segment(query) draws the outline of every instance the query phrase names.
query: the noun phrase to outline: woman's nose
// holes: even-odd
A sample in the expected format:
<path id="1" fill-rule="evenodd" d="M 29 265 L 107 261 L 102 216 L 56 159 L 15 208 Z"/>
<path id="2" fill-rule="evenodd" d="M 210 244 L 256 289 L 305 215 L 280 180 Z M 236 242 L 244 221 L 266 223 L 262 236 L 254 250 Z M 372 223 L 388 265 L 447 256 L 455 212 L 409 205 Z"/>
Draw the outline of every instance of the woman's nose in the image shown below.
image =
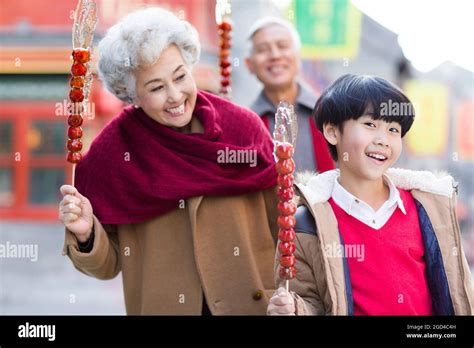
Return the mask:
<path id="1" fill-rule="evenodd" d="M 168 90 L 168 102 L 172 103 L 175 102 L 180 101 L 181 97 L 181 93 L 178 88 L 174 87 L 176 86 L 171 85 Z"/>

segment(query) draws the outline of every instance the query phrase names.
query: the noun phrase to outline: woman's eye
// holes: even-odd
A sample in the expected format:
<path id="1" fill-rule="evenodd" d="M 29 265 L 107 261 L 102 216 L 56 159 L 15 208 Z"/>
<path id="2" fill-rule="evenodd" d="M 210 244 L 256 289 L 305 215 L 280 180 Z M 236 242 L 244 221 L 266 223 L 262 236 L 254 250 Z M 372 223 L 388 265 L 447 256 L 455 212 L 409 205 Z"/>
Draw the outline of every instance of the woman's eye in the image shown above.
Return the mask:
<path id="1" fill-rule="evenodd" d="M 180 80 L 184 79 L 185 75 L 186 74 L 183 74 L 179 76 L 176 80 Z"/>
<path id="2" fill-rule="evenodd" d="M 150 91 L 152 92 L 155 92 L 160 90 L 164 87 L 163 86 L 159 86 L 154 88 Z"/>

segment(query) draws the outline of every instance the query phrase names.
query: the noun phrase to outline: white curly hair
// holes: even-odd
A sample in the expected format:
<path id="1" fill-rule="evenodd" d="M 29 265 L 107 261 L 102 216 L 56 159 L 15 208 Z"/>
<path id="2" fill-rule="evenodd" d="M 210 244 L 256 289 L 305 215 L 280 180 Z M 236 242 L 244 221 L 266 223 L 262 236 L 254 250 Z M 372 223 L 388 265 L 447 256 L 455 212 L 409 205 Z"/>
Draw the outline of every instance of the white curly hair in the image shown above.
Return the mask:
<path id="1" fill-rule="evenodd" d="M 186 65 L 190 68 L 199 61 L 201 48 L 197 31 L 189 22 L 180 19 L 171 12 L 157 7 L 149 7 L 131 13 L 109 29 L 105 36 L 99 43 L 99 56 L 98 70 L 100 79 L 105 83 L 106 88 L 123 101 L 130 103 L 136 98 L 134 71 L 140 67 L 154 64 L 159 58 L 163 50 L 174 43 L 179 48 Z"/>

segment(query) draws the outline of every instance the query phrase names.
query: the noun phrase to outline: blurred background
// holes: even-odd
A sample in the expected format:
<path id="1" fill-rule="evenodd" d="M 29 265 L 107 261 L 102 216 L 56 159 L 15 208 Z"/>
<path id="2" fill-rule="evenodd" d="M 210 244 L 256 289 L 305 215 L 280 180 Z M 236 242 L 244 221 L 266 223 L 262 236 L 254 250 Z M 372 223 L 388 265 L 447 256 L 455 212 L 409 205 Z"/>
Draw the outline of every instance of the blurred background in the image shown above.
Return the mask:
<path id="1" fill-rule="evenodd" d="M 404 152 L 396 166 L 419 170 L 448 171 L 459 183 L 458 215 L 462 231 L 464 247 L 472 270 L 474 263 L 474 48 L 472 43 L 474 3 L 470 1 L 382 0 L 233 0 L 232 77 L 233 102 L 248 107 L 261 90 L 261 84 L 248 71 L 244 63 L 246 52 L 246 32 L 255 20 L 266 15 L 278 16 L 292 21 L 301 36 L 303 61 L 301 77 L 318 94 L 338 77 L 347 73 L 379 75 L 402 87 L 415 104 L 417 118 L 413 127 L 404 140 Z M 75 270 L 67 257 L 61 255 L 65 228 L 57 221 L 60 185 L 71 182 L 71 166 L 66 161 L 66 109 L 71 63 L 71 31 L 76 0 L 0 0 L 0 246 L 23 245 L 37 248 L 37 258 L 0 257 L 0 314 L 125 314 L 120 275 L 112 281 L 101 281 L 87 277 Z M 201 61 L 193 72 L 200 88 L 215 92 L 219 90 L 218 39 L 215 17 L 216 0 L 97 0 L 99 19 L 94 41 L 94 47 L 111 25 L 133 10 L 148 5 L 158 5 L 169 9 L 192 23 L 198 30 L 203 48 Z M 124 107 L 121 102 L 105 90 L 101 82 L 95 78 L 90 99 L 92 109 L 83 126 L 85 151 L 95 135 Z M 94 67 L 100 53 L 94 50 Z"/>

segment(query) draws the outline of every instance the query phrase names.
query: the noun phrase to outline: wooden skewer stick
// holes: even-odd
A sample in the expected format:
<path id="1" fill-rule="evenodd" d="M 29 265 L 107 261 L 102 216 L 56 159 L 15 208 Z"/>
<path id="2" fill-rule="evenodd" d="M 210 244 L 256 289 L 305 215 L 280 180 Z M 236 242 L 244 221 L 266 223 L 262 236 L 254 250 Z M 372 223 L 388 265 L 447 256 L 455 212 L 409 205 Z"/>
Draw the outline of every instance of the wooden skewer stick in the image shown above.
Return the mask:
<path id="1" fill-rule="evenodd" d="M 75 172 L 76 164 L 74 163 L 72 167 L 72 184 L 71 184 L 74 188 L 75 184 Z"/>

